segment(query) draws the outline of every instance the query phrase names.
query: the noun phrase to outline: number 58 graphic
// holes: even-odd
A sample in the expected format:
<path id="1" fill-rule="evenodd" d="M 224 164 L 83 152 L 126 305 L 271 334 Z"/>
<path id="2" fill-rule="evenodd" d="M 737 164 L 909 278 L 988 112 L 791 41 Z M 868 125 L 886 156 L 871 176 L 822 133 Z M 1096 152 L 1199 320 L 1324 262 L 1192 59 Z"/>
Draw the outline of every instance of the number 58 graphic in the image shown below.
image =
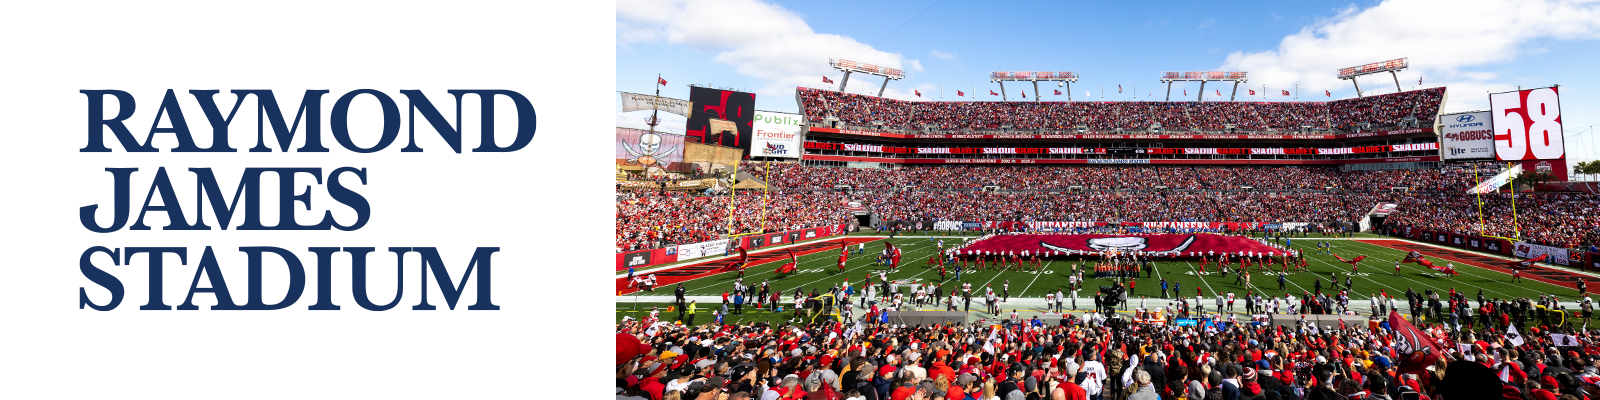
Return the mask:
<path id="1" fill-rule="evenodd" d="M 1564 155 L 1564 148 L 1557 87 L 1490 94 L 1491 110 L 1496 158 L 1503 161 L 1559 159 Z"/>

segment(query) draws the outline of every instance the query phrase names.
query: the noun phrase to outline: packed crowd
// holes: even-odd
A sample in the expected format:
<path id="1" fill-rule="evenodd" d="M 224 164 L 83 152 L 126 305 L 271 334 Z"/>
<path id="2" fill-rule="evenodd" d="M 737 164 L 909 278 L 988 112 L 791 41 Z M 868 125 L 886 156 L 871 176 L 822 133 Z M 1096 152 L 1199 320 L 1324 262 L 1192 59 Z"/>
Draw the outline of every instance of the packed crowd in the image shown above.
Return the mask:
<path id="1" fill-rule="evenodd" d="M 616 231 L 617 253 L 714 240 L 725 236 L 730 228 L 730 209 L 727 196 L 706 197 L 678 192 L 660 192 L 656 190 L 631 190 L 617 192 L 616 213 Z M 732 228 L 735 233 L 774 231 L 841 223 L 849 217 L 841 211 L 845 196 L 811 192 L 797 193 L 777 193 L 771 196 L 745 195 L 741 192 L 732 208 Z"/>
<path id="2" fill-rule="evenodd" d="M 1600 243 L 1600 202 L 1600 196 L 1569 193 L 1521 194 L 1516 197 L 1516 214 L 1513 219 L 1511 195 L 1507 194 L 1488 194 L 1477 196 L 1458 193 L 1439 193 L 1398 197 L 1399 212 L 1390 216 L 1384 224 L 1397 227 L 1408 226 L 1416 228 L 1474 235 L 1482 234 L 1501 237 L 1515 237 L 1519 232 L 1524 241 L 1551 246 L 1586 249 Z"/>
<path id="3" fill-rule="evenodd" d="M 741 169 L 765 177 L 769 167 L 773 192 L 738 196 L 739 204 L 733 208 L 736 232 L 768 231 L 840 223 L 852 220 L 841 204 L 856 199 L 884 220 L 1209 222 L 1232 221 L 1294 222 L 1356 222 L 1378 203 L 1395 201 L 1400 207 L 1385 224 L 1475 234 L 1481 232 L 1477 197 L 1462 194 L 1475 180 L 1465 173 L 1428 170 L 1342 171 L 1332 168 L 1276 167 L 1241 168 L 1169 166 L 1146 167 L 1102 166 L 941 166 L 882 169 L 807 167 L 792 163 L 764 166 L 751 164 Z M 648 190 L 619 191 L 616 208 L 618 252 L 718 239 L 727 233 L 729 209 L 726 196 L 699 197 Z M 1600 244 L 1600 196 L 1564 193 L 1521 195 L 1515 204 L 1521 236 L 1531 242 L 1573 248 Z M 1510 196 L 1483 195 L 1482 233 L 1510 238 L 1519 231 L 1512 225 Z M 1009 190 L 995 193 L 978 190 L 992 185 Z M 1257 188 L 1254 192 L 1221 191 L 1245 186 Z M 834 190 L 836 185 L 851 185 L 849 194 Z M 1394 187 L 1411 187 L 1408 193 L 1389 192 Z M 1150 191 L 1158 185 L 1178 191 Z M 1044 189 L 1014 192 L 1009 189 Z M 1321 191 L 1330 186 L 1341 191 Z M 1076 185 L 1083 191 L 1067 190 Z"/>
<path id="4" fill-rule="evenodd" d="M 1086 190 L 1127 190 L 1152 189 L 1159 185 L 1174 190 L 1233 190 L 1248 186 L 1261 190 L 1323 190 L 1329 187 L 1357 191 L 1386 191 L 1396 187 L 1409 187 L 1413 190 L 1458 191 L 1471 187 L 1475 180 L 1467 174 L 1428 170 L 1343 171 L 1330 167 L 1277 166 L 1273 167 L 1113 166 L 914 166 L 895 169 L 879 169 L 808 167 L 793 163 L 773 164 L 773 186 L 793 190 L 831 190 L 840 185 L 847 185 L 856 190 L 883 190 L 913 187 L 920 189 L 980 189 L 987 186 L 996 186 L 1002 189 L 1066 190 L 1076 185 Z M 757 170 L 762 166 L 752 165 L 744 170 Z"/>
<path id="5" fill-rule="evenodd" d="M 750 399 L 919 400 L 1160 400 L 1189 399 L 1307 400 L 1492 399 L 1517 400 L 1591 399 L 1600 393 L 1600 334 L 1530 312 L 1527 302 L 1480 302 L 1481 319 L 1453 323 L 1380 321 L 1361 325 L 1261 324 L 1242 319 L 1192 326 L 1131 324 L 1094 314 L 1065 314 L 1059 323 L 1013 317 L 970 324 L 894 325 L 869 314 L 860 320 L 798 324 L 757 322 L 728 325 L 720 321 L 702 325 L 672 321 L 665 315 L 616 324 L 615 390 L 618 400 Z M 1472 307 L 1463 293 L 1447 297 L 1454 306 Z"/>
<path id="6" fill-rule="evenodd" d="M 1328 111 L 1334 129 L 1344 131 L 1354 130 L 1361 123 L 1370 123 L 1375 126 L 1391 125 L 1408 117 L 1413 117 L 1423 121 L 1423 126 L 1432 126 L 1433 116 L 1437 115 L 1445 90 L 1441 87 L 1437 88 L 1410 91 L 1329 102 Z"/>
<path id="7" fill-rule="evenodd" d="M 1412 117 L 1428 126 L 1437 115 L 1446 89 L 1435 88 L 1327 102 L 961 102 L 905 101 L 816 89 L 799 89 L 803 113 L 813 122 L 832 116 L 847 124 L 860 126 L 881 125 L 893 129 L 919 129 L 926 127 L 948 130 L 997 130 L 1003 128 L 1019 130 L 1068 130 L 1083 126 L 1095 131 L 1144 130 L 1156 125 L 1168 130 L 1222 131 L 1230 126 L 1243 131 L 1297 131 L 1304 127 L 1352 131 L 1362 123 L 1370 123 L 1374 127 L 1397 126 Z"/>

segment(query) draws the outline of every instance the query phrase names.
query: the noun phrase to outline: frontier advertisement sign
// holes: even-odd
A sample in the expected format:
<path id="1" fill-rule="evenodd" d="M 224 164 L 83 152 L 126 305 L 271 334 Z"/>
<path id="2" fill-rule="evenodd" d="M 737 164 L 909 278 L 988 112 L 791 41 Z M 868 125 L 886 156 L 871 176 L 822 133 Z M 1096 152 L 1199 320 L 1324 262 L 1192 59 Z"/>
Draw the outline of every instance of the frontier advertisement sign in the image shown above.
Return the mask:
<path id="1" fill-rule="evenodd" d="M 750 152 L 750 156 L 793 158 L 801 158 L 802 140 L 800 133 L 802 117 L 797 114 L 782 113 L 757 110 L 755 114 L 754 123 L 754 130 Z"/>
<path id="2" fill-rule="evenodd" d="M 1461 160 L 1493 159 L 1495 155 L 1492 120 L 1492 113 L 1485 111 L 1442 115 L 1440 119 L 1441 158 L 1446 161 Z"/>

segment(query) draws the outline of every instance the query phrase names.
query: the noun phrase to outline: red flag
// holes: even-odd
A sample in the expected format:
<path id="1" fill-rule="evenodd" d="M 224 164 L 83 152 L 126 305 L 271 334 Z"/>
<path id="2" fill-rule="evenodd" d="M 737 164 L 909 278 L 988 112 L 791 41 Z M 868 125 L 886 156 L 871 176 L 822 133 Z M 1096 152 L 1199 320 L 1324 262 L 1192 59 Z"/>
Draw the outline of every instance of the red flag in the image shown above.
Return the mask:
<path id="1" fill-rule="evenodd" d="M 998 93 L 997 93 L 992 90 L 990 90 L 990 94 L 993 96 L 998 96 Z"/>
<path id="2" fill-rule="evenodd" d="M 1025 90 L 1020 92 L 1023 98 L 1026 98 L 1026 94 Z"/>
<path id="3" fill-rule="evenodd" d="M 1396 330 L 1396 351 L 1399 356 L 1397 360 L 1397 372 L 1401 374 L 1417 373 L 1436 363 L 1443 351 L 1434 341 L 1407 321 L 1396 311 L 1391 310 L 1388 321 L 1390 328 Z"/>
<path id="4" fill-rule="evenodd" d="M 1286 90 L 1282 90 L 1282 95 L 1284 96 L 1288 96 L 1292 94 L 1290 92 Z"/>
<path id="5" fill-rule="evenodd" d="M 1185 97 L 1187 94 L 1186 89 L 1183 91 Z"/>
<path id="6" fill-rule="evenodd" d="M 963 92 L 958 90 L 957 92 L 958 96 L 963 97 L 964 97 L 964 93 Z"/>
<path id="7" fill-rule="evenodd" d="M 1122 88 L 1119 83 L 1118 88 L 1118 92 L 1121 93 L 1122 93 Z"/>
<path id="8" fill-rule="evenodd" d="M 667 81 L 662 78 L 658 77 L 658 84 L 661 85 L 666 85 L 667 83 Z"/>
<path id="9" fill-rule="evenodd" d="M 1325 90 L 1325 94 L 1327 97 L 1331 97 L 1331 92 L 1330 92 L 1327 90 Z"/>
<path id="10" fill-rule="evenodd" d="M 1354 265 L 1360 262 L 1367 256 L 1363 255 L 1355 258 L 1351 260 L 1347 260 L 1340 257 L 1336 254 L 1333 254 L 1336 259 L 1342 262 Z"/>
<path id="11" fill-rule="evenodd" d="M 730 262 L 722 268 L 725 271 L 742 270 L 748 266 L 749 257 L 745 248 L 739 246 L 738 250 L 740 254 L 740 258 L 739 261 Z"/>
<path id="12" fill-rule="evenodd" d="M 1421 85 L 1423 81 L 1423 77 L 1421 76 L 1419 76 L 1418 86 L 1419 85 Z"/>
<path id="13" fill-rule="evenodd" d="M 1062 95 L 1062 92 L 1059 90 L 1055 90 L 1054 93 L 1056 95 Z"/>
<path id="14" fill-rule="evenodd" d="M 1255 90 L 1249 90 L 1249 95 L 1254 95 L 1257 94 L 1253 91 Z"/>
<path id="15" fill-rule="evenodd" d="M 823 76 L 822 79 L 824 83 L 832 84 L 835 82 L 828 77 L 827 76 Z"/>
<path id="16" fill-rule="evenodd" d="M 1217 95 L 1220 96 L 1221 94 L 1220 95 L 1220 90 L 1216 90 Z"/>
<path id="17" fill-rule="evenodd" d="M 1519 261 L 1513 261 L 1507 262 L 1508 267 L 1513 269 L 1522 270 L 1531 269 L 1537 262 L 1542 261 L 1548 258 L 1549 254 L 1544 254 L 1535 258 Z"/>
<path id="18" fill-rule="evenodd" d="M 898 247 L 886 241 L 884 243 L 889 254 L 891 259 L 890 262 L 890 268 L 892 269 L 897 267 L 901 259 L 902 252 Z"/>
<path id="19" fill-rule="evenodd" d="M 920 97 L 920 91 L 914 89 L 914 94 L 918 97 Z"/>
<path id="20" fill-rule="evenodd" d="M 779 267 L 776 272 L 782 274 L 790 273 L 794 271 L 797 265 L 797 258 L 792 250 L 788 250 L 791 261 Z"/>

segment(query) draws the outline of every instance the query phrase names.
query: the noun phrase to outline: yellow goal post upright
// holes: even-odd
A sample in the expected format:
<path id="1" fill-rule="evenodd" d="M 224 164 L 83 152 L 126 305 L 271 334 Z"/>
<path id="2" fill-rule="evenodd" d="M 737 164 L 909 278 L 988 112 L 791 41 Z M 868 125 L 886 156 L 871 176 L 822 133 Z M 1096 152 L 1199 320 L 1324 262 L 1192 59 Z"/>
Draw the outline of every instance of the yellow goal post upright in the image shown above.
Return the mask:
<path id="1" fill-rule="evenodd" d="M 737 199 L 736 194 L 738 190 L 733 187 L 737 182 L 737 174 L 740 163 L 735 163 L 731 179 L 734 183 L 729 185 L 728 238 L 738 238 L 743 236 L 765 234 L 765 218 L 770 208 L 771 162 L 766 160 L 763 165 L 765 172 L 765 178 L 766 182 L 763 186 L 762 195 L 761 212 L 759 216 L 759 227 L 755 232 L 743 233 L 736 233 L 735 227 L 737 223 L 734 213 L 736 206 Z"/>
<path id="2" fill-rule="evenodd" d="M 1491 235 L 1485 230 L 1486 224 L 1486 219 L 1483 212 L 1483 202 L 1481 196 L 1481 191 L 1475 191 L 1478 213 L 1480 222 L 1478 228 L 1480 236 L 1503 239 L 1514 242 L 1520 240 L 1520 224 L 1515 200 L 1518 196 L 1516 191 L 1515 184 L 1507 182 L 1511 185 L 1511 209 L 1513 217 L 1513 237 L 1509 238 Z M 1473 176 L 1478 179 L 1479 184 L 1484 183 L 1477 169 L 1478 163 L 1473 163 L 1474 169 Z M 1514 163 L 1507 163 L 1507 171 L 1514 167 Z M 1514 179 L 1515 175 L 1510 178 Z"/>

